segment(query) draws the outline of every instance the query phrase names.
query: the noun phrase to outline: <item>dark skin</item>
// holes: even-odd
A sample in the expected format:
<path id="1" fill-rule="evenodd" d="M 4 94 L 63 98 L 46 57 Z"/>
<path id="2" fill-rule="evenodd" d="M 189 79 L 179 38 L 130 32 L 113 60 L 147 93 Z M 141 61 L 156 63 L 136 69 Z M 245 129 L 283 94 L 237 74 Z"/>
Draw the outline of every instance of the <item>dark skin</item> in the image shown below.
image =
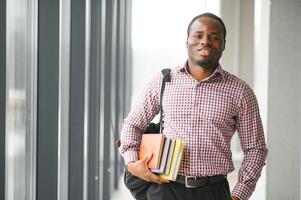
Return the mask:
<path id="1" fill-rule="evenodd" d="M 225 43 L 222 26 L 218 21 L 212 18 L 208 17 L 200 17 L 194 21 L 191 27 L 187 40 L 186 44 L 188 55 L 188 71 L 198 82 L 210 76 L 214 71 L 219 64 L 219 59 L 220 59 L 225 48 Z M 127 167 L 129 171 L 134 175 L 146 181 L 155 183 L 160 184 L 170 182 L 162 178 L 151 172 L 147 165 L 148 161 L 152 158 L 150 154 L 149 156 L 143 159 L 133 162 L 128 163 Z M 236 197 L 232 196 L 230 200 L 240 200 Z"/>
<path id="2" fill-rule="evenodd" d="M 208 17 L 202 17 L 195 20 L 191 27 L 189 35 L 187 39 L 186 45 L 188 53 L 188 70 L 191 75 L 198 81 L 200 81 L 206 78 L 211 75 L 219 64 L 219 60 L 225 48 L 225 43 L 222 26 L 218 21 L 212 18 Z"/>

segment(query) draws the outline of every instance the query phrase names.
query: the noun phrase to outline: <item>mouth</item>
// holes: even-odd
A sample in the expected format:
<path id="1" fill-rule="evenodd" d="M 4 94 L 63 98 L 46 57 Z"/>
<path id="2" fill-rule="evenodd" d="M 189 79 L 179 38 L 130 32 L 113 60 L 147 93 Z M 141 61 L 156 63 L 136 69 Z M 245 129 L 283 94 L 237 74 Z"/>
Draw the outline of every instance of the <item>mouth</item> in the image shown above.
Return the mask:
<path id="1" fill-rule="evenodd" d="M 202 48 L 197 50 L 201 56 L 206 57 L 211 55 L 212 51 L 211 49 L 207 48 Z"/>

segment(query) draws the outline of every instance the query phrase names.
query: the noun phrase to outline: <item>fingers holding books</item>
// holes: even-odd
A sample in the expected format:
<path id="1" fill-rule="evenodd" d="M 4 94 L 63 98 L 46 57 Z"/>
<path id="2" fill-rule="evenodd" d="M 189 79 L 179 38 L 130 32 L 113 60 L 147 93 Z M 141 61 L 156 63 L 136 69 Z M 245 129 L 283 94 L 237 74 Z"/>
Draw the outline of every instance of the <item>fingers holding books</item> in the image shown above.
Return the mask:
<path id="1" fill-rule="evenodd" d="M 150 160 L 152 156 L 153 155 L 149 155 L 144 158 L 140 160 L 133 162 L 129 163 L 128 166 L 128 171 L 135 176 L 136 176 L 144 180 L 149 182 L 153 182 L 159 184 L 170 182 L 158 176 L 151 172 L 147 165 Z"/>

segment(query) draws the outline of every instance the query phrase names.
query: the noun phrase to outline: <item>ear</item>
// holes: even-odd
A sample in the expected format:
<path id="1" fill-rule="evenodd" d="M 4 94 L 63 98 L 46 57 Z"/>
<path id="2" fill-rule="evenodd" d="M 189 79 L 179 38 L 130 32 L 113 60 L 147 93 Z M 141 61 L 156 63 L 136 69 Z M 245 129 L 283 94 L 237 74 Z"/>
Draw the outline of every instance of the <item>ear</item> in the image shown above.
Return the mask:
<path id="1" fill-rule="evenodd" d="M 225 50 L 226 40 L 224 40 L 223 46 L 223 50 Z"/>
<path id="2" fill-rule="evenodd" d="M 186 43 L 186 49 L 188 46 L 188 38 L 187 36 Z"/>

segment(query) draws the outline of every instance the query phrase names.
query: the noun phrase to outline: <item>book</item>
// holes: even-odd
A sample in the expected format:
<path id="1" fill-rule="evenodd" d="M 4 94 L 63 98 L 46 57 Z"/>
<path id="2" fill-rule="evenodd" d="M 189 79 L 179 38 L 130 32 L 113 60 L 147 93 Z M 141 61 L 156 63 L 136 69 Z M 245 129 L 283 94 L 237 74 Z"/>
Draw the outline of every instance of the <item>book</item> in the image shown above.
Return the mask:
<path id="1" fill-rule="evenodd" d="M 172 158 L 171 166 L 170 170 L 168 174 L 160 174 L 159 176 L 163 178 L 169 180 L 174 181 L 176 180 L 180 165 L 184 148 L 184 141 L 180 140 L 176 140 L 175 146 Z"/>
<path id="2" fill-rule="evenodd" d="M 152 155 L 152 157 L 150 161 L 148 163 L 148 167 L 152 170 L 156 171 L 156 170 L 160 169 L 160 164 L 162 152 L 164 144 L 165 138 L 163 134 L 143 134 L 141 140 L 140 148 L 138 156 L 139 156 L 139 160 L 143 159 L 148 156 L 151 155 Z"/>
<path id="3" fill-rule="evenodd" d="M 159 169 L 155 170 L 152 170 L 152 172 L 157 173 L 163 173 L 165 170 L 166 165 L 169 151 L 170 146 L 171 142 L 171 139 L 167 138 L 165 138 L 164 146 L 163 149 L 161 157 L 160 165 Z"/>
<path id="4" fill-rule="evenodd" d="M 164 174 L 169 174 L 170 169 L 173 155 L 175 144 L 176 140 L 171 140 L 170 148 L 169 149 L 168 156 L 165 169 L 163 173 Z"/>

